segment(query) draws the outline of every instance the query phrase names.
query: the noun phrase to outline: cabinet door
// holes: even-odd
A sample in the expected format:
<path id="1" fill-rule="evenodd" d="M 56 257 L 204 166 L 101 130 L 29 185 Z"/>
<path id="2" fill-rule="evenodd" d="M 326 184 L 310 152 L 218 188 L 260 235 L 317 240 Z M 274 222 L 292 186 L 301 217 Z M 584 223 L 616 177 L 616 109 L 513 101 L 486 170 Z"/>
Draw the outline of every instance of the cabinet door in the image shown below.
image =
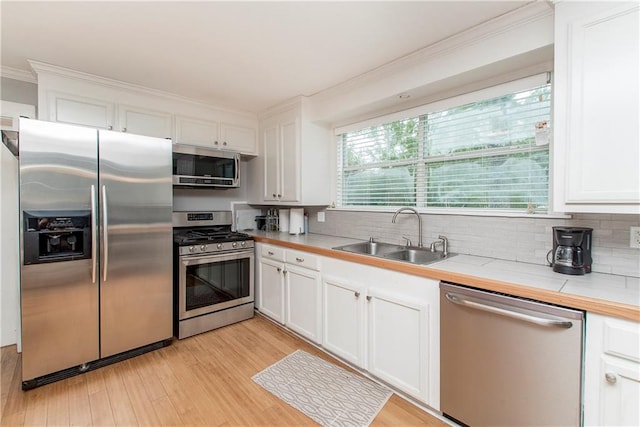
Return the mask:
<path id="1" fill-rule="evenodd" d="M 112 129 L 114 123 L 115 105 L 112 103 L 100 100 L 82 97 L 55 92 L 48 92 L 49 106 L 49 121 L 80 125 L 96 128 L 107 129 Z"/>
<path id="2" fill-rule="evenodd" d="M 285 319 L 284 312 L 284 264 L 274 261 L 266 259 L 261 259 L 259 266 L 260 270 L 259 293 L 260 296 L 258 309 L 264 314 L 276 321 L 283 324 Z"/>
<path id="3" fill-rule="evenodd" d="M 640 402 L 640 364 L 626 361 L 626 360 L 614 358 L 603 358 L 602 365 L 601 376 L 602 380 L 600 402 L 600 425 L 615 426 L 636 426 L 640 425 L 640 410 L 638 402 Z"/>
<path id="4" fill-rule="evenodd" d="M 370 373 L 391 384 L 422 401 L 426 401 L 427 397 L 428 361 L 428 324 L 427 307 L 417 300 L 408 299 L 372 288 L 368 293 L 368 369 Z"/>
<path id="5" fill-rule="evenodd" d="M 286 319 L 285 323 L 289 328 L 319 345 L 321 342 L 321 280 L 319 272 L 294 266 L 287 264 L 285 273 L 286 293 Z"/>
<path id="6" fill-rule="evenodd" d="M 280 147 L 278 133 L 278 128 L 276 124 L 263 128 L 263 148 L 262 152 L 263 160 L 263 201 L 275 201 L 279 200 L 280 194 L 279 179 L 280 157 L 279 153 Z"/>
<path id="7" fill-rule="evenodd" d="M 346 280 L 335 277 L 324 276 L 323 281 L 323 346 L 329 351 L 358 367 L 365 368 L 365 339 L 364 306 L 365 296 L 363 287 L 351 283 Z"/>
<path id="8" fill-rule="evenodd" d="M 209 148 L 216 148 L 219 141 L 219 123 L 212 121 L 208 121 L 184 117 L 176 117 L 176 138 L 175 142 L 180 143 L 206 147 Z"/>
<path id="9" fill-rule="evenodd" d="M 558 184 L 565 183 L 556 193 L 565 197 L 555 202 L 561 210 L 569 211 L 637 213 L 640 203 L 640 172 L 637 165 L 640 154 L 640 123 L 639 51 L 640 9 L 637 2 L 620 3 L 594 2 L 561 2 L 556 9 L 555 80 L 554 124 L 556 128 L 554 169 Z"/>
<path id="10" fill-rule="evenodd" d="M 280 125 L 281 139 L 281 154 L 282 158 L 280 164 L 280 182 L 281 194 L 280 201 L 285 202 L 300 202 L 300 140 L 298 131 L 299 127 L 298 119 L 293 119 L 284 122 Z M 315 178 L 320 179 L 320 177 Z"/>
<path id="11" fill-rule="evenodd" d="M 245 154 L 253 155 L 256 154 L 256 133 L 254 129 L 236 125 L 226 124 L 222 124 L 220 138 L 221 148 L 232 150 Z"/>
<path id="12" fill-rule="evenodd" d="M 120 131 L 135 134 L 163 138 L 172 138 L 172 118 L 171 114 L 167 113 L 125 106 L 119 106 L 119 117 Z"/>

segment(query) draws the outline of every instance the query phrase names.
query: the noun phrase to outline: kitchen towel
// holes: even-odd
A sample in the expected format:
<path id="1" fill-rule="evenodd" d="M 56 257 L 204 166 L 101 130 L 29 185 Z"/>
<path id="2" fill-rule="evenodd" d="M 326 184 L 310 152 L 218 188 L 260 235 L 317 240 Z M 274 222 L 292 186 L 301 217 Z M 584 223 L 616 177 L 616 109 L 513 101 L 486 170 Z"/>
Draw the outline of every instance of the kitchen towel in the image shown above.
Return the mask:
<path id="1" fill-rule="evenodd" d="M 290 208 L 289 225 L 289 234 L 304 234 L 304 208 Z"/>
<path id="2" fill-rule="evenodd" d="M 279 231 L 284 232 L 288 232 L 289 230 L 289 220 L 290 210 L 288 209 L 279 209 L 278 213 L 279 219 Z"/>

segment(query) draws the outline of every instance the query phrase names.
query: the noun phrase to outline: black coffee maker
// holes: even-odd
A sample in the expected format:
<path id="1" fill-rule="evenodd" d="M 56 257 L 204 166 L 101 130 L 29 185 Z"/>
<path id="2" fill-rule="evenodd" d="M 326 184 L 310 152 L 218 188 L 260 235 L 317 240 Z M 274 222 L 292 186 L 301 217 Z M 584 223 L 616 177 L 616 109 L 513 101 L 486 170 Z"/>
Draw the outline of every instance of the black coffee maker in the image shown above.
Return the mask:
<path id="1" fill-rule="evenodd" d="M 578 275 L 583 275 L 591 272 L 592 259 L 591 254 L 592 228 L 578 227 L 553 227 L 553 249 L 547 254 L 547 261 L 551 264 L 553 271 L 565 274 Z M 549 259 L 549 255 L 552 255 L 552 260 Z"/>

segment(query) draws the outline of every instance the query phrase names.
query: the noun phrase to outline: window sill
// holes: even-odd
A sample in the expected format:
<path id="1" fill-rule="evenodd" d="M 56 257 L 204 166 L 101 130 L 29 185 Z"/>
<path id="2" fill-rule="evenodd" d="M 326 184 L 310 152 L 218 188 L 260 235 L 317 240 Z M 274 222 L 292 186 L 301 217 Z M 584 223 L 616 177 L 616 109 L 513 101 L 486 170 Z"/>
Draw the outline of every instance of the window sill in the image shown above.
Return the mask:
<path id="1" fill-rule="evenodd" d="M 472 216 L 495 217 L 529 218 L 536 219 L 570 219 L 573 217 L 569 214 L 559 213 L 554 212 L 550 213 L 539 213 L 529 214 L 525 212 L 488 210 L 478 209 L 452 209 L 416 208 L 421 214 L 438 215 L 449 215 Z M 386 207 L 375 208 L 371 207 L 328 207 L 327 211 L 343 211 L 381 213 L 392 213 L 396 212 L 398 208 Z"/>

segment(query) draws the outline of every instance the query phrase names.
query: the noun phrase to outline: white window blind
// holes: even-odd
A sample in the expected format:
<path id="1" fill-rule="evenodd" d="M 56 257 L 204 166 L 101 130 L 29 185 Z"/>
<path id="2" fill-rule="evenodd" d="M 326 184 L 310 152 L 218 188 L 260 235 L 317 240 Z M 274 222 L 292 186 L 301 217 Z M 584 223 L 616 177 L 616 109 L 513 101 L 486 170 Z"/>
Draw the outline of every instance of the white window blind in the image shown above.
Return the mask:
<path id="1" fill-rule="evenodd" d="M 533 209 L 546 211 L 548 206 L 549 158 L 548 145 L 535 145 L 536 123 L 550 122 L 550 84 L 540 86 L 512 92 L 487 99 L 344 133 L 339 136 L 338 163 L 338 205 L 343 207 L 356 206 L 412 206 L 428 208 L 457 208 L 519 210 Z"/>

